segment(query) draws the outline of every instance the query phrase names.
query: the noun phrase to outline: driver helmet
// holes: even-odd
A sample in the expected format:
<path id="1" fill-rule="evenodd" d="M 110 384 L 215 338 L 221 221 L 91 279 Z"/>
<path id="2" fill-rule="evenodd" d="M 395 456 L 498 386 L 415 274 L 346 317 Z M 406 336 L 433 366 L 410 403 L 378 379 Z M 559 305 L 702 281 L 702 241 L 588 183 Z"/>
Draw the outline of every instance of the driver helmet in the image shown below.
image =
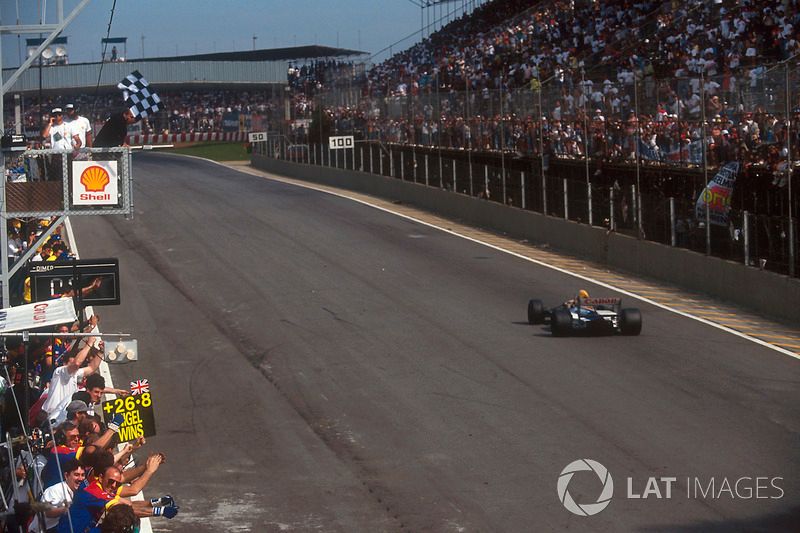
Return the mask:
<path id="1" fill-rule="evenodd" d="M 590 297 L 588 291 L 584 290 L 586 289 L 580 289 L 578 293 L 578 297 L 581 299 L 586 299 Z"/>

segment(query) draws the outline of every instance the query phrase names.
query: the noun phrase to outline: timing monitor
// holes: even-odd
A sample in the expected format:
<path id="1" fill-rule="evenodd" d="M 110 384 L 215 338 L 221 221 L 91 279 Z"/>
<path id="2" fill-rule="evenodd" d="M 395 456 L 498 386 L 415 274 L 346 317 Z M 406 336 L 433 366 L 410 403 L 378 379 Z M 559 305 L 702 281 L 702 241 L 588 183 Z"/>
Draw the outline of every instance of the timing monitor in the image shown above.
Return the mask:
<path id="1" fill-rule="evenodd" d="M 76 298 L 76 305 L 86 306 L 115 305 L 120 305 L 119 261 L 116 257 L 107 259 L 93 259 L 47 262 L 35 264 L 30 267 L 30 282 L 32 303 L 71 295 Z M 73 291 L 73 287 L 79 290 Z"/>

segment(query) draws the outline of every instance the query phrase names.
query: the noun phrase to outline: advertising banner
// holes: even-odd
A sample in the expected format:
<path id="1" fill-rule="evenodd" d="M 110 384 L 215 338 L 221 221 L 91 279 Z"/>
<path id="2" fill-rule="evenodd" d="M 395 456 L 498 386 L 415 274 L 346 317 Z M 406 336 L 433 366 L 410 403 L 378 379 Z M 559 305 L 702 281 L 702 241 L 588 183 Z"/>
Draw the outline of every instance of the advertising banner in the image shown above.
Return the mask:
<path id="1" fill-rule="evenodd" d="M 73 302 L 71 298 L 62 298 L 48 301 L 18 306 L 0 310 L 0 334 L 4 333 L 27 330 L 54 325 L 75 322 L 77 316 Z"/>
<path id="2" fill-rule="evenodd" d="M 117 161 L 72 161 L 72 204 L 86 206 L 116 205 L 120 203 L 118 185 Z"/>
<path id="3" fill-rule="evenodd" d="M 708 206 L 709 212 L 710 223 L 715 225 L 728 226 L 728 215 L 730 208 L 733 189 L 739 169 L 739 162 L 729 162 L 722 166 L 718 172 L 707 185 L 700 195 L 696 203 L 696 210 L 695 215 L 697 220 L 701 221 L 705 220 L 706 214 L 706 206 Z"/>
<path id="4" fill-rule="evenodd" d="M 222 130 L 225 132 L 240 132 L 239 112 L 227 112 L 222 114 Z"/>

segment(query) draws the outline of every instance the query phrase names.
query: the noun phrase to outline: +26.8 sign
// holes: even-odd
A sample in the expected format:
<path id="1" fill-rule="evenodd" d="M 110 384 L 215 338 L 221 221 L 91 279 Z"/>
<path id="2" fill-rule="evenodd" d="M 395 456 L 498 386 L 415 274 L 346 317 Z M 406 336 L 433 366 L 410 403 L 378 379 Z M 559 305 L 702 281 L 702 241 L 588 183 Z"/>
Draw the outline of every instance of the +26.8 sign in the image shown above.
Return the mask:
<path id="1" fill-rule="evenodd" d="M 329 137 L 329 149 L 339 149 L 354 148 L 354 136 L 350 136 L 333 136 Z"/>
<path id="2" fill-rule="evenodd" d="M 118 414 L 123 415 L 124 420 L 120 427 L 118 434 L 120 442 L 127 442 L 135 440 L 141 437 L 149 437 L 156 434 L 153 406 L 153 400 L 150 392 L 145 392 L 141 394 L 128 396 L 124 398 L 117 398 L 111 401 L 104 402 L 102 410 L 105 422 L 109 422 Z"/>

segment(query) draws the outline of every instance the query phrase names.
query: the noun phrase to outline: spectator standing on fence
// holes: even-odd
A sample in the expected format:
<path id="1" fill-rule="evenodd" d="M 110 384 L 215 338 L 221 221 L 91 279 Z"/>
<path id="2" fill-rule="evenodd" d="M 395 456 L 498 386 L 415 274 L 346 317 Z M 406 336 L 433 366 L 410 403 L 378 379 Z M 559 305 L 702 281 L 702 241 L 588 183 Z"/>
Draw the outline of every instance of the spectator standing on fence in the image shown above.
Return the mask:
<path id="1" fill-rule="evenodd" d="M 93 147 L 91 124 L 89 120 L 85 117 L 78 114 L 76 105 L 72 103 L 68 103 L 65 107 L 67 118 L 64 122 L 70 127 L 72 135 L 78 135 L 80 142 L 79 147 Z M 75 157 L 76 160 L 83 160 L 88 159 L 88 154 L 80 154 Z"/>
<path id="2" fill-rule="evenodd" d="M 130 395 L 130 391 L 126 390 L 106 387 L 105 380 L 100 374 L 95 373 L 87 377 L 85 385 L 85 389 L 91 398 L 88 404 L 90 414 L 100 413 L 101 409 L 102 400 L 104 394 L 113 394 L 125 397 Z M 102 342 L 99 348 L 101 354 L 104 351 Z"/>
<path id="3" fill-rule="evenodd" d="M 45 489 L 40 500 L 51 507 L 44 511 L 45 519 L 45 532 L 50 533 L 56 533 L 58 522 L 61 516 L 67 513 L 73 498 L 74 494 L 85 479 L 85 470 L 79 461 L 73 458 L 62 463 L 63 481 Z M 36 516 L 29 527 L 28 532 L 39 532 L 39 520 Z"/>
<path id="4" fill-rule="evenodd" d="M 86 487 L 76 493 L 68 514 L 63 515 L 59 520 L 57 532 L 61 533 L 82 532 L 96 533 L 100 531 L 97 525 L 106 513 L 115 505 L 122 504 L 131 506 L 137 516 L 163 516 L 167 518 L 172 518 L 177 515 L 178 509 L 173 499 L 168 495 L 148 501 L 133 502 L 122 497 L 123 489 L 123 475 L 116 466 L 106 467 L 102 474 L 95 479 Z"/>
<path id="5" fill-rule="evenodd" d="M 72 150 L 74 146 L 80 147 L 80 140 L 78 136 L 72 134 L 70 126 L 64 121 L 62 109 L 60 107 L 52 108 L 51 115 L 42 132 L 42 137 L 48 140 L 51 149 L 67 152 Z M 48 159 L 48 179 L 62 179 L 62 154 L 51 154 Z"/>
<path id="6" fill-rule="evenodd" d="M 57 531 L 61 533 L 82 532 L 91 532 L 98 531 L 96 526 L 105 511 L 117 503 L 131 503 L 126 500 L 122 500 L 119 495 L 122 483 L 122 476 L 118 469 L 112 466 L 107 468 L 97 479 L 92 481 L 88 486 L 75 493 L 69 512 L 62 515 L 58 523 Z"/>
<path id="7" fill-rule="evenodd" d="M 59 468 L 63 470 L 64 466 L 69 460 L 80 460 L 84 448 L 81 444 L 79 429 L 73 422 L 65 422 L 60 426 L 55 435 L 57 445 L 51 448 L 46 456 L 47 462 L 43 468 L 41 476 L 43 485 L 45 489 L 57 484 L 61 478 L 59 472 Z"/>
<path id="8" fill-rule="evenodd" d="M 72 133 L 71 128 L 68 123 L 64 121 L 63 112 L 61 108 L 57 107 L 52 109 L 50 117 L 42 132 L 42 136 L 49 141 L 51 149 L 65 151 L 69 151 L 73 149 L 73 142 L 80 141 L 80 138 Z"/>
<path id="9" fill-rule="evenodd" d="M 87 418 L 87 415 L 89 408 L 85 402 L 80 400 L 72 400 L 67 406 L 66 410 L 67 416 L 67 420 L 79 427 L 82 421 Z"/>
<path id="10" fill-rule="evenodd" d="M 101 358 L 93 347 L 96 337 L 89 337 L 75 343 L 74 347 L 65 356 L 65 364 L 55 369 L 48 391 L 48 397 L 42 407 L 49 418 L 57 424 L 65 419 L 67 406 L 70 402 L 73 394 L 78 390 L 78 383 L 99 369 Z M 81 367 L 88 357 L 88 363 L 86 367 Z M 93 317 L 92 323 L 96 325 L 97 319 Z"/>

